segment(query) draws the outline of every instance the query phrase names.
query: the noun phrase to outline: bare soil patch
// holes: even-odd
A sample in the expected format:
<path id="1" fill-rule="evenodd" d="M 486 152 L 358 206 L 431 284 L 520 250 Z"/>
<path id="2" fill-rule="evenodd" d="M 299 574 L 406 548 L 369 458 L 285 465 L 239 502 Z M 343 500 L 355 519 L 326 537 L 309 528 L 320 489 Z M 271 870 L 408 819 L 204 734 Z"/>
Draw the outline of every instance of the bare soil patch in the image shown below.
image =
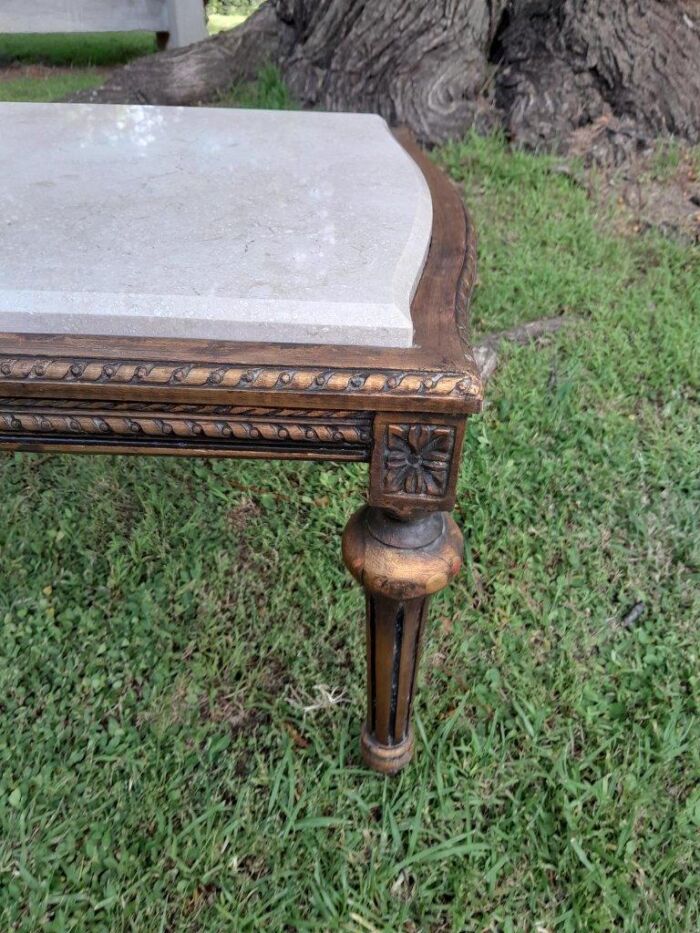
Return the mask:
<path id="1" fill-rule="evenodd" d="M 36 64 L 26 64 L 18 62 L 0 64 L 0 81 L 12 81 L 25 78 L 36 79 L 47 79 L 71 75 L 77 72 L 85 72 L 84 68 L 77 69 L 67 66 L 59 66 Z M 114 69 L 106 66 L 92 66 L 90 70 L 105 80 Z"/>
<path id="2" fill-rule="evenodd" d="M 655 139 L 629 136 L 627 147 L 610 150 L 611 134 L 617 141 L 624 136 L 624 127 L 612 118 L 604 118 L 573 133 L 567 160 L 556 168 L 585 186 L 591 198 L 601 207 L 613 207 L 615 232 L 631 236 L 654 228 L 666 235 L 679 237 L 692 244 L 700 243 L 700 148 L 671 137 Z M 586 166 L 585 175 L 573 167 L 578 158 Z M 618 154 L 620 158 L 611 158 L 611 151 Z"/>

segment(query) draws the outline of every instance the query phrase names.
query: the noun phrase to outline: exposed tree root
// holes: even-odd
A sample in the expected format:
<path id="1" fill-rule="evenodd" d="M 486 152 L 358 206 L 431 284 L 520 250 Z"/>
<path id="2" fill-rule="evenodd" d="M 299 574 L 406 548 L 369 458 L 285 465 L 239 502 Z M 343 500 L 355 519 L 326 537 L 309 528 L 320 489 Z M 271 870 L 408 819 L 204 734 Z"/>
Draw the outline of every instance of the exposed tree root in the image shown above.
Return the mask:
<path id="1" fill-rule="evenodd" d="M 580 319 L 570 316 L 559 315 L 555 317 L 536 320 L 507 330 L 496 332 L 485 337 L 472 347 L 474 356 L 481 373 L 482 379 L 485 383 L 492 376 L 499 362 L 498 348 L 502 342 L 524 345 L 531 343 L 538 345 L 544 345 L 544 338 L 576 323 Z"/>

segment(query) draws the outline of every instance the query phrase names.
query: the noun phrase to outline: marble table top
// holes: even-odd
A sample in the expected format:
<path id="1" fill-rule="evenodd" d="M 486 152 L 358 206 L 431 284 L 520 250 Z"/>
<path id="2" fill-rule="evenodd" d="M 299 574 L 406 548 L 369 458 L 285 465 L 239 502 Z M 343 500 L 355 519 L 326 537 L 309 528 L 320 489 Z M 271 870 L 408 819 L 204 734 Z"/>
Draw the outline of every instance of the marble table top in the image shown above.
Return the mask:
<path id="1" fill-rule="evenodd" d="M 424 176 L 377 116 L 369 115 L 107 105 L 1 103 L 0 120 L 0 332 L 199 338 L 224 340 L 407 347 L 413 342 L 410 302 L 423 267 L 431 235 L 432 203 Z"/>

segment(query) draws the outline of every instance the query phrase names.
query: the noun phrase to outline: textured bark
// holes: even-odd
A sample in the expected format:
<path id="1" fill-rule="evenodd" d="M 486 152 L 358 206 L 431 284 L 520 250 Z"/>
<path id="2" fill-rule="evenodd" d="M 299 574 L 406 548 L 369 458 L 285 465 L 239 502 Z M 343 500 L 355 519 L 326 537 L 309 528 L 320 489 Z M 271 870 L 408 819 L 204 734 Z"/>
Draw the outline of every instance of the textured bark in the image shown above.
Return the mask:
<path id="1" fill-rule="evenodd" d="M 103 88 L 78 95 L 83 100 L 191 104 L 211 99 L 236 82 L 253 79 L 263 63 L 275 63 L 301 106 L 379 112 L 391 122 L 407 124 L 423 142 L 438 142 L 463 134 L 471 125 L 483 130 L 501 121 L 514 139 L 532 148 L 566 149 L 570 133 L 597 120 L 609 119 L 610 137 L 629 145 L 651 134 L 670 132 L 696 142 L 700 137 L 700 0 L 430 0 L 269 0 L 239 28 L 188 48 L 140 59 L 114 74 Z"/>
<path id="2" fill-rule="evenodd" d="M 514 5 L 514 11 L 498 38 L 500 52 L 496 98 L 507 128 L 514 138 L 531 148 L 564 148 L 571 132 L 602 117 L 613 116 L 611 133 L 632 139 L 669 132 L 696 143 L 700 138 L 700 4 L 695 0 L 524 0 Z"/>
<path id="3" fill-rule="evenodd" d="M 436 142 L 464 132 L 478 117 L 491 68 L 486 58 L 507 0 L 408 0 L 385 0 L 379 3 L 366 0 L 332 0 L 325 2 L 300 1 L 277 5 L 280 11 L 284 5 L 297 33 L 292 53 L 283 64 L 283 74 L 293 93 L 305 104 L 328 109 L 356 109 L 377 112 L 393 123 L 407 124 L 421 140 Z"/>

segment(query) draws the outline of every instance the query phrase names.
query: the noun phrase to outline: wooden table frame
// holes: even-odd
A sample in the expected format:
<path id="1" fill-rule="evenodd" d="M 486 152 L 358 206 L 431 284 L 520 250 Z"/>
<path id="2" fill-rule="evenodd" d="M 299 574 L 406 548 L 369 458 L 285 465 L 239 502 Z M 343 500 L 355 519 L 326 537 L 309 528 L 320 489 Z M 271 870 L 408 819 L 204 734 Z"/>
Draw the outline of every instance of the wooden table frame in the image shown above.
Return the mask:
<path id="1" fill-rule="evenodd" d="M 429 184 L 433 203 L 433 231 L 426 265 L 413 300 L 414 346 L 406 349 L 254 343 L 172 339 L 0 334 L 0 450 L 271 458 L 370 462 L 368 504 L 351 517 L 343 536 L 343 560 L 366 591 L 368 712 L 361 737 L 364 761 L 383 773 L 395 773 L 410 760 L 413 749 L 411 711 L 421 639 L 430 595 L 446 586 L 460 569 L 463 538 L 451 517 L 466 418 L 481 409 L 483 385 L 467 342 L 468 304 L 476 272 L 475 234 L 457 190 L 404 133 L 396 135 L 421 168 Z"/>

